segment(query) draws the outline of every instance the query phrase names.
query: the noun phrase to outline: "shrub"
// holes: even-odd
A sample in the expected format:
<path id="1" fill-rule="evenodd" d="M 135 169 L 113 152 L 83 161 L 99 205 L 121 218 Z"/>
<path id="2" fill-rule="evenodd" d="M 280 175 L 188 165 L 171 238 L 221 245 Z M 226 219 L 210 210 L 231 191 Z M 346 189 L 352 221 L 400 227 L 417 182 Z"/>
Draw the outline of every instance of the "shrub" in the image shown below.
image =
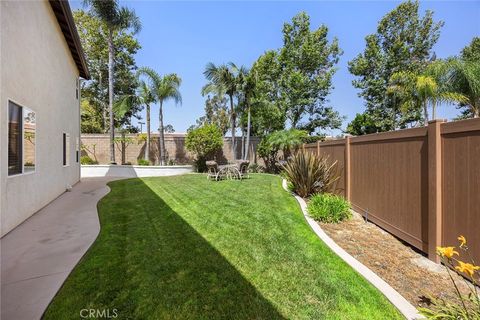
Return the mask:
<path id="1" fill-rule="evenodd" d="M 271 145 L 268 138 L 270 136 L 267 136 L 262 139 L 258 145 L 257 150 L 258 154 L 263 160 L 265 164 L 265 168 L 266 172 L 275 173 L 278 171 L 276 165 L 278 150 Z"/>
<path id="2" fill-rule="evenodd" d="M 138 165 L 143 166 L 148 166 L 150 165 L 150 161 L 145 159 L 138 159 Z"/>
<path id="3" fill-rule="evenodd" d="M 480 266 L 476 265 L 469 250 L 466 238 L 461 235 L 458 237 L 459 243 L 459 250 L 452 246 L 448 247 L 437 247 L 437 254 L 440 258 L 448 273 L 457 296 L 457 301 L 447 301 L 441 298 L 430 298 L 432 304 L 427 308 L 420 308 L 420 313 L 429 319 L 464 319 L 469 320 L 480 319 L 480 292 L 476 289 L 480 284 Z M 450 272 L 455 272 L 471 281 L 474 286 L 468 286 L 471 292 L 467 295 L 462 295 L 454 279 Z M 469 258 L 470 262 L 464 262 L 454 256 L 459 256 L 459 252 L 463 251 L 464 255 Z"/>
<path id="4" fill-rule="evenodd" d="M 351 217 L 350 206 L 348 202 L 342 197 L 335 195 L 326 193 L 324 194 L 317 194 L 313 195 L 308 203 L 307 208 L 309 215 L 313 218 L 322 222 L 333 223 L 337 223 Z"/>
<path id="5" fill-rule="evenodd" d="M 293 129 L 277 131 L 275 131 L 264 137 L 260 142 L 257 148 L 257 151 L 260 157 L 264 160 L 266 167 L 266 171 L 276 173 L 278 170 L 277 162 L 279 157 L 279 152 L 282 151 L 284 160 L 287 158 L 293 153 L 297 152 L 303 143 L 315 142 L 324 138 L 323 136 L 309 136 L 307 132 L 303 130 Z"/>
<path id="6" fill-rule="evenodd" d="M 340 174 L 337 161 L 331 162 L 327 156 L 318 156 L 312 153 L 303 151 L 298 151 L 284 164 L 280 164 L 283 170 L 282 175 L 286 178 L 288 182 L 292 183 L 295 193 L 304 198 L 305 198 L 315 193 L 333 193 L 337 189 L 336 187 Z"/>
<path id="7" fill-rule="evenodd" d="M 81 164 L 84 165 L 93 165 L 98 164 L 98 161 L 96 161 L 90 158 L 89 156 L 85 155 L 86 156 L 81 156 L 80 161 Z"/>
<path id="8" fill-rule="evenodd" d="M 309 134 L 305 131 L 296 129 L 286 130 L 278 131 L 274 132 L 268 136 L 267 140 L 269 145 L 274 149 L 278 150 L 282 150 L 285 158 L 286 158 L 293 152 L 297 151 L 298 149 L 304 142 L 307 138 Z"/>
<path id="9" fill-rule="evenodd" d="M 209 157 L 213 157 L 213 154 L 218 150 L 222 148 L 223 144 L 223 135 L 220 129 L 215 125 L 211 124 L 207 124 L 197 128 L 193 129 L 188 132 L 185 140 L 185 146 L 187 150 L 195 154 L 196 157 L 195 164 L 198 172 L 202 172 L 206 170 L 205 162 Z"/>

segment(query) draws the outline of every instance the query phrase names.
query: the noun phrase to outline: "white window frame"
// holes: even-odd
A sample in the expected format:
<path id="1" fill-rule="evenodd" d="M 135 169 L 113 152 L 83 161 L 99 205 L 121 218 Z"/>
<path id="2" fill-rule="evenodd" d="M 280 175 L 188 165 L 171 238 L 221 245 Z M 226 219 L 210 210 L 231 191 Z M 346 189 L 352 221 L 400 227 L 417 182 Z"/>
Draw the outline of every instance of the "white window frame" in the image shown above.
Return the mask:
<path id="1" fill-rule="evenodd" d="M 9 113 L 9 103 L 13 103 L 22 109 L 22 129 L 21 146 L 22 150 L 21 173 L 13 174 L 8 176 L 8 169 L 7 172 L 7 178 L 12 178 L 26 175 L 35 174 L 37 170 L 37 129 L 35 125 L 35 143 L 34 147 L 35 159 L 35 166 L 33 171 L 25 172 L 24 167 L 25 154 L 24 145 L 24 139 L 25 139 L 24 135 L 25 131 L 24 127 L 25 123 L 24 118 L 24 109 L 28 109 L 35 113 L 35 123 L 37 120 L 37 112 L 31 108 L 24 107 L 23 104 L 21 104 L 12 99 L 7 99 L 7 138 L 9 134 L 8 126 L 9 116 L 8 111 Z M 8 146 L 7 151 L 8 153 Z M 8 168 L 8 163 L 7 166 Z"/>

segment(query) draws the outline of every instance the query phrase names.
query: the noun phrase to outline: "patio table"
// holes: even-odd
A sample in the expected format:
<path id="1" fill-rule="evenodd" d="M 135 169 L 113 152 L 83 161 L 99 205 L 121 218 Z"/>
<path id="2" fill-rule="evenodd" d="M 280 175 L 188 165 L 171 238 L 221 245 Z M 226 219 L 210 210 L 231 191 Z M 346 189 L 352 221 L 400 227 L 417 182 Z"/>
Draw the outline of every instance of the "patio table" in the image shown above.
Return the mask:
<path id="1" fill-rule="evenodd" d="M 219 175 L 220 177 L 223 176 L 227 179 L 239 179 L 240 177 L 240 173 L 236 164 L 228 164 L 226 165 L 220 165 L 219 168 Z"/>

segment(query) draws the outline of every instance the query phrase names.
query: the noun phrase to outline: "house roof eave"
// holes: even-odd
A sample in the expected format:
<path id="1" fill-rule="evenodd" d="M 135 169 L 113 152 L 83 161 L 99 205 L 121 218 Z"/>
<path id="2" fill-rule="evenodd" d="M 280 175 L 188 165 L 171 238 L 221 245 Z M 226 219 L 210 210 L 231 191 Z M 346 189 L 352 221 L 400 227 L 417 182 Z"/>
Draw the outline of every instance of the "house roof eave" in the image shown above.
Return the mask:
<path id="1" fill-rule="evenodd" d="M 69 4 L 67 0 L 49 0 L 49 2 L 55 15 L 61 29 L 70 51 L 73 59 L 76 65 L 79 72 L 79 76 L 87 80 L 90 79 L 90 76 L 86 61 L 85 55 L 81 45 L 80 39 L 77 30 Z"/>

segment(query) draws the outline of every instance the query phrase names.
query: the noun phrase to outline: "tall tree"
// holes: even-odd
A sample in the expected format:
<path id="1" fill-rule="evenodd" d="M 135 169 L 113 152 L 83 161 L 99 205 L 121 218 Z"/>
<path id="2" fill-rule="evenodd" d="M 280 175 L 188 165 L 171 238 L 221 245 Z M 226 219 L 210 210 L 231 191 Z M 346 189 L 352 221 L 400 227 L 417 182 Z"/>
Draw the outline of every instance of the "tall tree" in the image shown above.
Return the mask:
<path id="1" fill-rule="evenodd" d="M 461 54 L 461 58 L 465 61 L 476 62 L 480 62 L 480 37 L 474 37 L 469 45 L 462 49 Z"/>
<path id="2" fill-rule="evenodd" d="M 91 79 L 87 81 L 82 81 L 82 132 L 99 133 L 103 133 L 108 132 L 108 87 L 106 79 L 108 79 L 108 47 L 107 38 L 108 32 L 106 24 L 101 20 L 89 12 L 81 9 L 73 12 L 74 19 L 79 33 L 82 46 L 86 54 L 88 67 L 91 72 Z M 116 65 L 114 71 L 114 79 L 115 95 L 114 100 L 124 96 L 134 94 L 136 89 L 136 84 L 135 71 L 137 67 L 134 56 L 141 47 L 133 33 L 125 30 L 114 33 L 114 51 Z M 140 110 L 133 108 L 126 113 L 123 117 L 116 117 L 116 126 L 121 125 L 129 125 L 131 116 L 136 114 Z M 99 119 L 98 125 L 94 126 L 85 119 Z"/>
<path id="3" fill-rule="evenodd" d="M 362 135 L 375 133 L 380 131 L 380 127 L 379 129 L 369 114 L 365 113 L 357 113 L 355 118 L 349 123 L 347 127 L 346 132 L 352 135 L 358 136 Z"/>
<path id="4" fill-rule="evenodd" d="M 328 40 L 328 28 L 323 25 L 311 31 L 310 17 L 303 12 L 295 16 L 290 23 L 285 23 L 283 29 L 283 48 L 268 51 L 258 58 L 252 67 L 258 74 L 258 80 L 255 91 L 256 95 L 253 99 L 260 107 L 252 109 L 252 131 L 258 135 L 265 135 L 273 131 L 284 129 L 288 122 L 292 128 L 304 129 L 310 133 L 329 128 L 339 128 L 343 118 L 328 105 L 328 95 L 332 89 L 332 78 L 336 70 L 335 66 L 342 52 L 339 47 L 337 39 Z"/>
<path id="5" fill-rule="evenodd" d="M 134 11 L 125 7 L 119 7 L 117 0 L 84 0 L 85 5 L 89 5 L 92 13 L 100 19 L 107 27 L 108 59 L 108 86 L 109 100 L 110 140 L 110 162 L 115 164 L 115 131 L 113 106 L 114 102 L 114 33 L 124 30 L 131 30 L 135 33 L 139 32 L 141 28 L 141 24 L 139 19 L 136 15 Z"/>
<path id="6" fill-rule="evenodd" d="M 341 117 L 331 108 L 326 106 L 328 93 L 333 89 L 332 78 L 336 70 L 335 65 L 337 64 L 342 51 L 339 47 L 337 38 L 328 41 L 328 26 L 322 25 L 311 32 L 310 18 L 304 11 L 294 16 L 291 23 L 285 23 L 283 27 L 283 46 L 279 51 L 278 60 L 281 67 L 280 80 L 281 97 L 284 101 L 287 116 L 293 129 L 304 129 L 312 133 L 318 128 L 332 127 L 337 129 L 341 124 Z M 302 123 L 302 118 L 308 115 L 308 120 Z"/>
<path id="7" fill-rule="evenodd" d="M 146 111 L 146 126 L 147 134 L 145 154 L 145 159 L 150 161 L 151 127 L 151 112 L 150 105 L 155 102 L 155 99 L 152 91 L 145 81 L 140 81 L 139 86 L 139 96 L 141 104 L 145 105 Z"/>
<path id="8" fill-rule="evenodd" d="M 462 50 L 460 57 L 446 60 L 447 70 L 448 70 L 447 83 L 450 89 L 458 93 L 462 94 L 467 98 L 465 102 L 460 104 L 460 109 L 463 109 L 462 118 L 476 118 L 480 117 L 480 37 L 474 37 L 469 45 Z"/>
<path id="9" fill-rule="evenodd" d="M 385 131 L 391 130 L 397 127 L 404 127 L 411 121 L 419 121 L 410 117 L 404 117 L 401 111 L 396 108 L 394 99 L 387 99 L 385 94 L 389 85 L 389 80 L 394 72 L 420 72 L 435 56 L 432 50 L 440 35 L 440 30 L 444 22 L 435 22 L 433 18 L 433 11 L 427 10 L 422 18 L 419 13 L 419 1 L 405 1 L 382 18 L 377 26 L 377 32 L 366 37 L 366 49 L 349 63 L 349 71 L 358 78 L 352 82 L 355 88 L 361 89 L 359 95 L 365 100 L 366 110 L 373 119 L 378 127 Z M 411 110 L 414 115 L 417 111 Z"/>
<path id="10" fill-rule="evenodd" d="M 232 155 L 233 159 L 236 159 L 236 143 L 235 139 L 236 127 L 236 115 L 234 102 L 234 98 L 238 91 L 238 78 L 239 68 L 232 62 L 218 66 L 210 62 L 207 65 L 204 72 L 205 78 L 211 82 L 202 89 L 203 94 L 210 92 L 216 92 L 214 93 L 224 92 L 229 97 L 230 105 L 230 119 L 231 123 L 232 147 Z"/>
<path id="11" fill-rule="evenodd" d="M 255 92 L 252 98 L 252 105 L 256 105 L 251 111 L 252 115 L 251 120 L 251 127 L 252 135 L 263 137 L 275 131 L 285 129 L 286 117 L 286 109 L 285 102 L 281 97 L 280 79 L 281 71 L 281 67 L 278 60 L 278 55 L 277 51 L 271 50 L 266 52 L 256 60 L 251 69 L 250 73 L 256 77 Z"/>
<path id="12" fill-rule="evenodd" d="M 215 94 L 215 93 L 211 95 L 209 93 L 205 102 L 204 112 L 206 114 L 202 116 L 196 121 L 197 123 L 195 127 L 200 127 L 207 124 L 214 124 L 219 128 L 224 136 L 228 130 L 230 125 L 229 112 L 227 104 L 227 100 L 223 94 Z"/>
<path id="13" fill-rule="evenodd" d="M 162 76 L 152 69 L 147 67 L 143 67 L 138 70 L 138 75 L 143 75 L 149 78 L 151 82 L 151 91 L 155 99 L 159 104 L 159 133 L 160 137 L 159 141 L 160 159 L 160 165 L 166 165 L 166 155 L 164 135 L 163 110 L 163 105 L 167 100 L 172 100 L 177 104 L 181 104 L 182 98 L 179 88 L 181 84 L 181 79 L 178 75 L 174 73 Z"/>
<path id="14" fill-rule="evenodd" d="M 167 133 L 174 133 L 175 131 L 174 127 L 172 126 L 174 125 L 168 124 L 164 126 L 164 132 Z"/>
<path id="15" fill-rule="evenodd" d="M 251 70 L 249 71 L 246 67 L 240 68 L 238 83 L 239 87 L 239 96 L 240 104 L 243 105 L 243 111 L 244 119 L 246 115 L 246 142 L 242 151 L 244 161 L 249 158 L 249 147 L 250 145 L 252 109 L 254 106 L 258 107 L 261 105 L 260 101 L 256 100 L 258 97 L 257 85 L 259 82 L 258 70 Z"/>

